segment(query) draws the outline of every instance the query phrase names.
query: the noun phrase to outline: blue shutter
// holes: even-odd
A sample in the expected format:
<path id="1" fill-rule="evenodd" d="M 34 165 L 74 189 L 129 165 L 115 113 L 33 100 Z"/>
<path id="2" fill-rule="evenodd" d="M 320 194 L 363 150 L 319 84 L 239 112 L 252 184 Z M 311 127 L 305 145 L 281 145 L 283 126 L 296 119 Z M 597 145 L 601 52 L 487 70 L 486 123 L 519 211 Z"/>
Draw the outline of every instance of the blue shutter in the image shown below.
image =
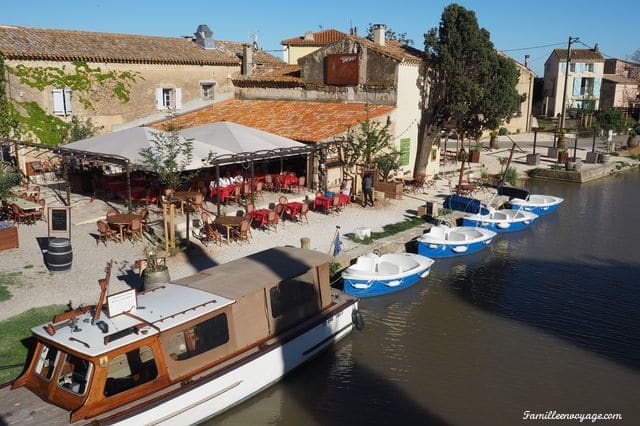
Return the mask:
<path id="1" fill-rule="evenodd" d="M 573 96 L 580 96 L 581 82 L 581 78 L 576 76 L 573 81 Z"/>
<path id="2" fill-rule="evenodd" d="M 601 79 L 599 78 L 595 78 L 594 81 L 593 95 L 596 97 L 599 97 L 600 95 Z"/>

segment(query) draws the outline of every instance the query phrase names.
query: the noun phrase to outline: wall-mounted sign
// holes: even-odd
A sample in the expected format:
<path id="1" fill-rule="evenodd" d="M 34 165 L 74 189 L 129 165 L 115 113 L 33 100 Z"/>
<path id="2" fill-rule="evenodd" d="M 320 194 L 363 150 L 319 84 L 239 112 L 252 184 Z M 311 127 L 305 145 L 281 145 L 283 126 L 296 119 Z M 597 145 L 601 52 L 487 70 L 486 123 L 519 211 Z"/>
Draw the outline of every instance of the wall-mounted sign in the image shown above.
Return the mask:
<path id="1" fill-rule="evenodd" d="M 48 234 L 49 238 L 55 237 L 60 238 L 71 238 L 71 230 L 70 211 L 71 207 L 48 207 Z"/>

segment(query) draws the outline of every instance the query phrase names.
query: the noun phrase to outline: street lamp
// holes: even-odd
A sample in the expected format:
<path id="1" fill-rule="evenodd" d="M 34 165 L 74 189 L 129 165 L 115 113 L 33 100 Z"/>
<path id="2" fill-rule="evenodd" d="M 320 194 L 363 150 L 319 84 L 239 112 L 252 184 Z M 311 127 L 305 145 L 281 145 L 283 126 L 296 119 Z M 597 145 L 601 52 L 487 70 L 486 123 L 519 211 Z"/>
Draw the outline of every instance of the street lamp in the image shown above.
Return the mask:
<path id="1" fill-rule="evenodd" d="M 573 42 L 579 41 L 579 37 L 569 37 L 568 42 L 567 54 L 566 61 L 566 65 L 564 83 L 564 88 L 563 93 L 561 114 L 560 121 L 560 129 L 564 129 L 565 127 L 566 98 L 568 79 L 569 70 L 569 66 L 571 58 L 571 46 Z"/>

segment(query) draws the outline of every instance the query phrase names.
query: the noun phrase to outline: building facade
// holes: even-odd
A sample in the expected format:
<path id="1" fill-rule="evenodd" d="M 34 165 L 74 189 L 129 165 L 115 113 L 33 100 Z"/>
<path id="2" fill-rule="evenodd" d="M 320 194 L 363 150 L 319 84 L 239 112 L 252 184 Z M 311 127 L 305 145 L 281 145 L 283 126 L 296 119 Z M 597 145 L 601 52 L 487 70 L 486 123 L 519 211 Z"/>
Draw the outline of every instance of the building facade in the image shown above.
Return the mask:
<path id="1" fill-rule="evenodd" d="M 554 49 L 545 63 L 542 108 L 542 114 L 548 116 L 557 116 L 561 114 L 562 110 L 563 97 L 566 96 L 565 104 L 567 109 L 576 109 L 590 111 L 600 109 L 600 93 L 604 70 L 604 59 L 596 45 L 596 49 L 570 49 L 569 67 L 567 72 L 567 49 Z M 565 88 L 565 76 L 567 83 Z"/>
<path id="2" fill-rule="evenodd" d="M 0 51 L 7 66 L 14 68 L 22 65 L 28 67 L 50 67 L 68 70 L 74 69 L 74 61 L 84 61 L 92 68 L 99 68 L 104 72 L 130 72 L 137 76 L 130 88 L 130 99 L 125 104 L 112 97 L 108 91 L 97 87 L 92 88 L 92 108 L 87 108 L 80 100 L 80 95 L 65 87 L 46 87 L 42 90 L 32 88 L 22 83 L 14 75 L 9 74 L 7 91 L 16 103 L 34 101 L 47 112 L 68 121 L 74 115 L 84 118 L 91 118 L 93 123 L 104 132 L 137 124 L 137 120 L 163 117 L 170 111 L 187 111 L 233 96 L 234 88 L 231 79 L 241 74 L 242 68 L 243 47 L 241 43 L 213 40 L 211 30 L 205 25 L 200 25 L 192 38 L 177 38 L 31 28 L 0 25 Z M 255 52 L 253 56 L 253 66 L 281 64 L 280 60 L 264 52 Z"/>

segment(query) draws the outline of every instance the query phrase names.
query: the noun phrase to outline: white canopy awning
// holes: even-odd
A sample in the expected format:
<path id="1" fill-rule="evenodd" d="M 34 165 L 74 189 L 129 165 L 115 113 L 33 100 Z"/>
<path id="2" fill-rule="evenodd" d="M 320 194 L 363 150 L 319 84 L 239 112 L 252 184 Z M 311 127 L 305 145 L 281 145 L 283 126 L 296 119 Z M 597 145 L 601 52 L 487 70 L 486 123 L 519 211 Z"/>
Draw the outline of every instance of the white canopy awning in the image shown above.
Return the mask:
<path id="1" fill-rule="evenodd" d="M 145 163 L 139 153 L 141 149 L 150 147 L 154 141 L 158 139 L 159 135 L 166 134 L 164 131 L 147 127 L 133 127 L 127 129 L 89 138 L 64 145 L 65 148 L 68 148 L 96 153 L 121 156 L 129 159 L 131 164 L 141 166 Z M 193 139 L 193 157 L 191 163 L 185 168 L 188 170 L 195 170 L 209 165 L 204 162 L 212 151 L 214 156 L 232 154 L 233 152 Z"/>

